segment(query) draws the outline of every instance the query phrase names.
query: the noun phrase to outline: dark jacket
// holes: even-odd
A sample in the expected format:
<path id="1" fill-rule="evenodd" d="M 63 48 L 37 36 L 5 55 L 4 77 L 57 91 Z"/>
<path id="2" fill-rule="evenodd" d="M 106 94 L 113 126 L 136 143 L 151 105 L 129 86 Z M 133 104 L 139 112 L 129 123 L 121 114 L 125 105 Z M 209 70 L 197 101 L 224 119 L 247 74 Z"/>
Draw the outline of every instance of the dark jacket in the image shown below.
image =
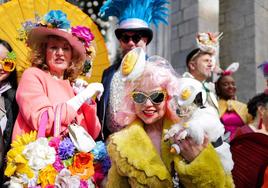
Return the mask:
<path id="1" fill-rule="evenodd" d="M 98 138 L 98 140 L 106 140 L 106 138 L 112 133 L 108 130 L 107 126 L 106 117 L 106 110 L 108 105 L 110 93 L 110 89 L 111 83 L 113 76 L 120 66 L 121 62 L 121 59 L 118 59 L 115 63 L 105 70 L 104 71 L 102 77 L 102 83 L 104 87 L 104 91 L 102 96 L 100 100 L 98 101 L 97 102 L 97 114 L 102 126 L 100 134 Z"/>
<path id="2" fill-rule="evenodd" d="M 1 144 L 5 144 L 0 147 L 4 149 L 2 150 L 1 151 L 4 157 L 10 148 L 12 133 L 15 121 L 17 117 L 18 111 L 18 106 L 15 99 L 16 91 L 15 89 L 11 88 L 2 94 L 2 95 L 4 98 L 5 107 L 7 119 L 7 122 L 6 127 L 2 136 Z M 2 157 L 2 162 L 0 172 L 0 185 L 2 185 L 2 177 L 4 172 L 4 168 L 5 164 L 3 164 L 5 160 Z"/>

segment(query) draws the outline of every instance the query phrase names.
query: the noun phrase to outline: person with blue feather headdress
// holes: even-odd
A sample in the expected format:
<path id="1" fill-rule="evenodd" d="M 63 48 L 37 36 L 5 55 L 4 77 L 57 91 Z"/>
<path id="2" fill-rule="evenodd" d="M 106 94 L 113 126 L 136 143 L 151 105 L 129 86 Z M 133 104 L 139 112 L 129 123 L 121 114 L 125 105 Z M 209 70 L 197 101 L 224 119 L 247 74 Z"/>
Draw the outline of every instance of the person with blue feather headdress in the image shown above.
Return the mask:
<path id="1" fill-rule="evenodd" d="M 120 105 L 121 99 L 123 96 L 123 82 L 119 72 L 119 68 L 123 57 L 131 50 L 137 47 L 141 47 L 145 52 L 147 46 L 153 38 L 153 32 L 149 25 L 152 23 L 157 27 L 161 21 L 167 25 L 168 9 L 166 6 L 169 2 L 166 0 L 107 0 L 101 8 L 99 12 L 100 16 L 107 19 L 110 15 L 118 18 L 118 26 L 115 30 L 115 35 L 119 42 L 122 54 L 112 65 L 103 72 L 102 81 L 104 88 L 104 92 L 102 97 L 97 103 L 97 113 L 102 125 L 102 132 L 98 139 L 105 139 L 112 133 L 120 130 L 123 126 L 119 126 L 114 117 Z"/>

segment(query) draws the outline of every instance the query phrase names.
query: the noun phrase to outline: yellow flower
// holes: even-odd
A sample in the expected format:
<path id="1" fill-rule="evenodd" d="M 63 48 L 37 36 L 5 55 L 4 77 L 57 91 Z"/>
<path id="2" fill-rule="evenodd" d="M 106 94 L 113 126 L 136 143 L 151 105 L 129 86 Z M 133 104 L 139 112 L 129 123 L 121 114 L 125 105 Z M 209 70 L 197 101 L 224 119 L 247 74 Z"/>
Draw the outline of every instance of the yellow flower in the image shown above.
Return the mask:
<path id="1" fill-rule="evenodd" d="M 48 185 L 53 185 L 55 184 L 55 180 L 58 173 L 52 165 L 50 165 L 46 166 L 43 170 L 42 168 L 39 172 L 38 183 L 41 183 L 42 188 L 47 186 Z"/>
<path id="2" fill-rule="evenodd" d="M 185 88 L 185 90 L 184 88 L 181 94 L 181 96 L 182 100 L 186 100 L 191 96 L 191 92 L 189 88 Z"/>
<path id="3" fill-rule="evenodd" d="M 34 174 L 34 173 L 31 169 L 28 164 L 28 162 L 24 155 L 22 153 L 26 145 L 36 140 L 37 131 L 31 131 L 30 133 L 26 133 L 22 135 L 17 137 L 15 141 L 13 141 L 11 145 L 12 147 L 13 148 L 9 150 L 7 154 L 7 166 L 4 173 L 5 173 L 5 175 L 9 177 L 13 175 L 14 173 L 25 174 L 29 177 L 27 178 L 33 178 Z"/>
<path id="4" fill-rule="evenodd" d="M 16 140 L 13 141 L 11 145 L 12 147 L 13 148 L 27 145 L 28 144 L 35 141 L 36 140 L 37 132 L 35 131 L 31 131 L 30 133 L 26 133 L 20 136 L 17 136 Z"/>
<path id="5" fill-rule="evenodd" d="M 33 172 L 29 166 L 27 161 L 22 153 L 24 149 L 24 146 L 20 146 L 20 147 L 13 148 L 7 152 L 7 166 L 5 170 L 5 175 L 9 177 L 13 175 L 14 173 L 25 174 L 29 177 L 27 178 L 33 178 L 34 174 Z"/>

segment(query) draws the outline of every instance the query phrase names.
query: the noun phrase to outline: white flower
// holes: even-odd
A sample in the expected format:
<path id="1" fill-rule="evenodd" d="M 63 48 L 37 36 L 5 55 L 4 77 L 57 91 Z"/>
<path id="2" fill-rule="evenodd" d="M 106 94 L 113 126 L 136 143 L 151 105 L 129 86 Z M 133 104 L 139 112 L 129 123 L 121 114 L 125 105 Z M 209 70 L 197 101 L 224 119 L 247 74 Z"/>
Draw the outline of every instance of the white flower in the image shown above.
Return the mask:
<path id="1" fill-rule="evenodd" d="M 60 173 L 57 176 L 55 182 L 55 186 L 61 188 L 59 187 L 72 188 L 79 188 L 80 186 L 80 180 L 79 176 L 72 176 L 70 171 L 69 170 L 64 168 L 65 169 L 62 169 Z"/>
<path id="2" fill-rule="evenodd" d="M 12 176 L 11 177 L 11 178 L 9 182 L 7 183 L 9 183 L 8 186 L 10 188 L 23 188 L 23 183 L 19 178 Z"/>
<path id="3" fill-rule="evenodd" d="M 26 146 L 23 152 L 23 153 L 28 161 L 29 165 L 32 169 L 37 171 L 45 167 L 50 164 L 52 164 L 55 162 L 55 158 L 56 152 L 54 148 L 49 146 L 48 144 L 48 140 L 45 138 L 40 138 L 36 140 L 37 141 L 31 143 Z"/>

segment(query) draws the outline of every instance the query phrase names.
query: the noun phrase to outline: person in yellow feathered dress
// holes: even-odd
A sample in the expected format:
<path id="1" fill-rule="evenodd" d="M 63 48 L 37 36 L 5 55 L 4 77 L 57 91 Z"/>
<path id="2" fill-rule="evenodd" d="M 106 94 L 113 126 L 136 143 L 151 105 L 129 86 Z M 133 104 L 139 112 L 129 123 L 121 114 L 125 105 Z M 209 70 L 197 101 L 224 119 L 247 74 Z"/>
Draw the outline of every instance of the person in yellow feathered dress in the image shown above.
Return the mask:
<path id="1" fill-rule="evenodd" d="M 108 174 L 106 185 L 107 188 L 148 187 L 158 188 L 175 187 L 219 187 L 234 187 L 231 174 L 226 174 L 215 150 L 206 137 L 203 145 L 197 145 L 190 136 L 183 140 L 175 142 L 180 146 L 181 150 L 180 154 L 170 153 L 171 142 L 164 142 L 164 134 L 178 119 L 170 103 L 172 97 L 175 93 L 178 80 L 172 67 L 166 60 L 158 56 L 149 57 L 145 62 L 145 58 L 140 58 L 140 55 L 136 58 L 129 54 L 140 52 L 135 48 L 127 54 L 122 63 L 121 70 L 125 84 L 125 96 L 122 102 L 122 106 L 116 117 L 119 124 L 127 127 L 111 135 L 108 140 L 108 150 L 112 164 Z M 128 62 L 131 65 L 127 66 Z"/>

